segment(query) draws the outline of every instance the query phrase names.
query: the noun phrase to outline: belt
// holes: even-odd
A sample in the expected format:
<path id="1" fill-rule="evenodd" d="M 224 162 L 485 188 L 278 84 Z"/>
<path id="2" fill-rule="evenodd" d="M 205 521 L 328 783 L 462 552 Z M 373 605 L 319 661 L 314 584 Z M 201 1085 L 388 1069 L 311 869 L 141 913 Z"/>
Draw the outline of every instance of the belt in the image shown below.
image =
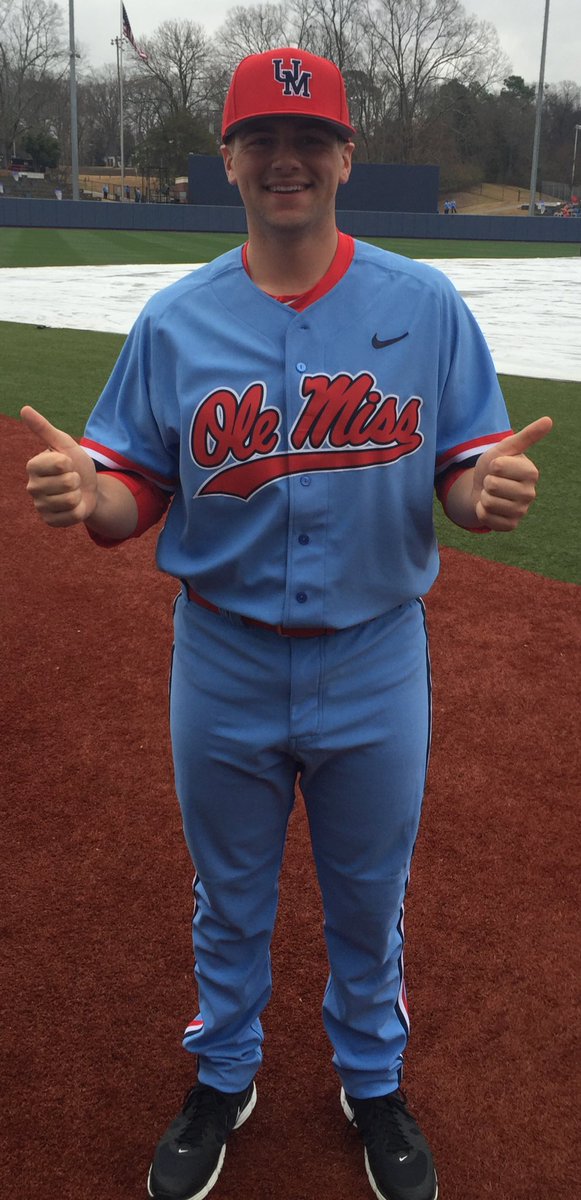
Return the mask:
<path id="1" fill-rule="evenodd" d="M 273 632 L 285 637 L 315 637 L 336 634 L 336 629 L 323 627 L 313 628 L 291 628 L 278 624 L 270 624 L 261 620 L 236 614 L 243 625 L 262 629 Z M 222 614 L 223 610 L 195 592 L 190 585 L 186 583 L 187 598 L 202 607 L 216 614 Z"/>

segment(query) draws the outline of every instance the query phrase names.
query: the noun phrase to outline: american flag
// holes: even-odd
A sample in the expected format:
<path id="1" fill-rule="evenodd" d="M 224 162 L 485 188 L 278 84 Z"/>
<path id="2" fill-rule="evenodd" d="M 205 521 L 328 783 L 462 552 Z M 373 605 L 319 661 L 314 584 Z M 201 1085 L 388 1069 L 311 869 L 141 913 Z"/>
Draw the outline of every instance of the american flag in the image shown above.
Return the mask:
<path id="1" fill-rule="evenodd" d="M 139 57 L 144 61 L 148 61 L 148 54 L 137 46 L 125 6 L 122 4 L 122 13 L 123 35 L 130 43 Z"/>

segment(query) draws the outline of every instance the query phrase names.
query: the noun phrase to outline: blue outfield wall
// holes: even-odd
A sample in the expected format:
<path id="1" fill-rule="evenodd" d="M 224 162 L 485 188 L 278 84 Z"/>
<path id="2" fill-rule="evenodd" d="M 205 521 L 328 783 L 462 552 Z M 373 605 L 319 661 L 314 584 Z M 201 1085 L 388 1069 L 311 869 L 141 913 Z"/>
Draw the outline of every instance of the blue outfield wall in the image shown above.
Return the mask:
<path id="1" fill-rule="evenodd" d="M 339 187 L 336 204 L 339 211 L 360 212 L 373 212 L 438 213 L 439 167 L 434 165 L 417 165 L 354 163 L 347 183 Z M 242 207 L 242 201 L 238 188 L 228 183 L 221 156 L 189 154 L 188 159 L 188 201 L 196 205 Z"/>
<path id="2" fill-rule="evenodd" d="M 119 202 L 61 201 L 46 199 L 17 199 L 0 196 L 0 227 L 192 232 L 219 232 L 243 234 L 247 231 L 243 208 L 199 205 L 143 204 L 124 204 Z M 340 210 L 337 215 L 338 226 L 344 231 L 358 237 L 419 238 L 512 241 L 531 241 L 581 244 L 581 219 L 548 217 L 501 217 L 402 212 L 398 213 L 350 211 Z"/>

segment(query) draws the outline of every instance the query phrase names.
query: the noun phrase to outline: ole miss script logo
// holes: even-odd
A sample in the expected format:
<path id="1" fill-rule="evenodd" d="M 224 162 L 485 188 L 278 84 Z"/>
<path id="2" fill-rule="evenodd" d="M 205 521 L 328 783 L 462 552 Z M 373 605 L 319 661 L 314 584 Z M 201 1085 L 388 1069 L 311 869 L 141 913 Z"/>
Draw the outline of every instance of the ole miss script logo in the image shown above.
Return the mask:
<path id="1" fill-rule="evenodd" d="M 191 447 L 194 460 L 201 469 L 215 471 L 196 495 L 225 495 L 247 500 L 273 481 L 295 474 L 385 466 L 416 452 L 424 441 L 420 428 L 421 399 L 413 396 L 399 407 L 399 398 L 393 395 L 383 396 L 372 374 L 364 372 L 354 377 L 346 373 L 303 376 L 300 395 L 306 401 L 289 435 L 289 450 L 279 450 L 281 415 L 277 408 L 267 406 L 267 388 L 265 382 L 252 382 L 240 396 L 230 389 L 214 389 L 201 404 L 192 422 Z"/>

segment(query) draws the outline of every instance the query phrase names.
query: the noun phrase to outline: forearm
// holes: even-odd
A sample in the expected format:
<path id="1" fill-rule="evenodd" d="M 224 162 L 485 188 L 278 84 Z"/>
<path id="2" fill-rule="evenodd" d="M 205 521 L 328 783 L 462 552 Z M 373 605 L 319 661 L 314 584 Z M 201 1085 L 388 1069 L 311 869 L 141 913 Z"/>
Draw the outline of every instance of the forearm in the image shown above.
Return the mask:
<path id="1" fill-rule="evenodd" d="M 105 539 L 120 540 L 130 538 L 135 531 L 138 520 L 138 507 L 134 496 L 127 486 L 117 478 L 112 477 L 105 472 L 99 472 L 97 479 L 97 503 L 90 516 L 85 522 L 88 529 Z"/>
<path id="2" fill-rule="evenodd" d="M 468 468 L 459 475 L 450 488 L 443 502 L 443 506 L 447 517 L 454 523 L 466 529 L 483 531 L 487 528 L 476 515 L 474 495 L 474 468 Z"/>

